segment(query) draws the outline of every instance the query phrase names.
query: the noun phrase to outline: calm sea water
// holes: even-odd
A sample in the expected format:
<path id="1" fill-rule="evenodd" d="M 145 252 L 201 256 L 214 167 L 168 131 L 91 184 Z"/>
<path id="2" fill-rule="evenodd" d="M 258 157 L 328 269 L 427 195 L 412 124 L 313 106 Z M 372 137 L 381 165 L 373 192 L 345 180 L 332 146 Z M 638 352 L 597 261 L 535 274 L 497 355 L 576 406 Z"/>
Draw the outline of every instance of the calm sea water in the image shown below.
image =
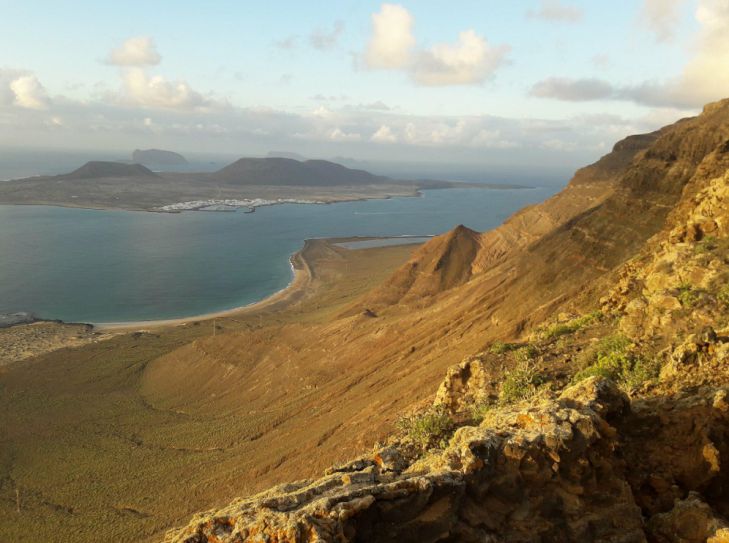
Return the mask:
<path id="1" fill-rule="evenodd" d="M 189 316 L 251 304 L 286 286 L 292 277 L 288 257 L 303 246 L 303 239 L 318 237 L 421 235 L 439 234 L 461 223 L 478 230 L 494 228 L 518 208 L 544 200 L 558 189 L 553 187 L 524 190 L 457 189 L 426 191 L 422 198 L 400 198 L 321 205 L 284 205 L 260 208 L 254 213 L 220 213 L 190 212 L 179 214 L 85 210 L 38 206 L 0 206 L 0 312 L 30 311 L 45 318 L 97 323 L 159 319 Z"/>

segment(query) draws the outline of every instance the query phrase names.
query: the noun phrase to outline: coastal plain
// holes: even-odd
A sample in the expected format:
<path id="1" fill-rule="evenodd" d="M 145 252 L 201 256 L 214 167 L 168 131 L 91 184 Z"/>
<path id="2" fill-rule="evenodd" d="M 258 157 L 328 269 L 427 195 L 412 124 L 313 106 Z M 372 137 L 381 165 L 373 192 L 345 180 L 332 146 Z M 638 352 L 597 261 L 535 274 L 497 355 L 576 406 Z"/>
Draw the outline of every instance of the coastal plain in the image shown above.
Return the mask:
<path id="1" fill-rule="evenodd" d="M 150 363 L 186 345 L 205 350 L 206 337 L 221 341 L 236 335 L 254 349 L 257 341 L 286 329 L 327 322 L 407 260 L 418 245 L 413 244 L 353 250 L 338 247 L 339 240 L 310 240 L 295 259 L 298 281 L 281 293 L 260 303 L 214 319 L 188 319 L 169 326 L 143 325 L 103 331 L 104 340 L 94 339 L 83 345 L 75 345 L 80 326 L 43 322 L 0 330 L 0 351 L 21 360 L 21 346 L 41 327 L 48 327 L 56 341 L 46 344 L 47 354 L 34 351 L 34 358 L 0 366 L 0 427 L 4 428 L 0 448 L 0 541 L 19 541 L 28 535 L 27 526 L 33 524 L 33 538 L 44 541 L 95 540 L 132 541 L 157 540 L 166 529 L 184 522 L 194 511 L 227 501 L 245 489 L 257 489 L 293 476 L 300 465 L 295 459 L 274 454 L 260 443 L 277 441 L 283 421 L 303 428 L 308 413 L 300 400 L 282 398 L 265 406 L 237 404 L 217 413 L 164 407 L 157 403 L 154 383 L 144 376 Z M 327 462 L 335 456 L 336 446 L 317 462 Z M 179 493 L 182 484 L 195 490 Z M 293 377 L 306 369 L 296 368 L 289 376 Z"/>

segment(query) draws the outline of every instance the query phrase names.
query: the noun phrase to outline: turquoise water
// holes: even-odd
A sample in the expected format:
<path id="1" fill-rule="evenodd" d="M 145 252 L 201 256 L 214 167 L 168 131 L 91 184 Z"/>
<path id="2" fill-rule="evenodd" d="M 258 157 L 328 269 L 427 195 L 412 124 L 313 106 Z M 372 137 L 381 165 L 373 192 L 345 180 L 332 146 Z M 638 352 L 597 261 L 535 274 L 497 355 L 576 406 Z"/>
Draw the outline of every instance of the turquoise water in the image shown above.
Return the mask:
<path id="1" fill-rule="evenodd" d="M 428 235 L 443 233 L 460 223 L 478 230 L 494 228 L 513 212 L 526 205 L 544 200 L 558 189 L 551 187 L 525 190 L 458 189 L 426 191 L 422 198 L 399 198 L 320 205 L 283 205 L 260 208 L 254 213 L 202 213 L 162 214 L 139 212 L 86 210 L 38 206 L 0 206 L 0 313 L 28 311 L 45 318 L 97 323 L 176 318 L 232 308 L 257 301 L 286 286 L 292 277 L 288 257 L 303 246 L 303 239 L 318 237 Z"/>

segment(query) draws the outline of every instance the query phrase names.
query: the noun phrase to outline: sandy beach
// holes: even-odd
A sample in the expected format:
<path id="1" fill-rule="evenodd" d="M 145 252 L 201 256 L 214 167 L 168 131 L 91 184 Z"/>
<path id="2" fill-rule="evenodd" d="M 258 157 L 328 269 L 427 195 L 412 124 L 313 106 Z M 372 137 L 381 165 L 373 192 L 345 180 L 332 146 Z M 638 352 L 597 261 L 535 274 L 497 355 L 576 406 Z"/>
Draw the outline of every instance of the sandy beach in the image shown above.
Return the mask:
<path id="1" fill-rule="evenodd" d="M 290 261 L 292 272 L 292 280 L 286 287 L 257 302 L 242 306 L 220 311 L 180 318 L 112 323 L 91 323 L 97 331 L 108 333 L 136 331 L 156 329 L 164 327 L 183 326 L 204 321 L 230 317 L 237 317 L 264 310 L 276 309 L 280 310 L 304 297 L 314 277 L 312 266 L 312 254 L 323 247 L 341 246 L 340 244 L 352 242 L 362 242 L 374 240 L 402 240 L 402 245 L 413 244 L 407 240 L 411 237 L 420 240 L 418 236 L 378 237 L 356 237 L 310 239 L 305 240 L 303 248 L 292 255 Z"/>

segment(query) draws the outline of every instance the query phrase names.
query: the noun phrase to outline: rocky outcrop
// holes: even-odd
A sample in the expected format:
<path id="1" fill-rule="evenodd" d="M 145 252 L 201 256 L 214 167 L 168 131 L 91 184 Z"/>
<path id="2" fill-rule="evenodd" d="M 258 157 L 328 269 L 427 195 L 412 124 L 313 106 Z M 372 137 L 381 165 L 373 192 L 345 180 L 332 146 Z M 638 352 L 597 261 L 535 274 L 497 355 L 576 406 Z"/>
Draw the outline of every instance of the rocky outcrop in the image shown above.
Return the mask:
<path id="1" fill-rule="evenodd" d="M 676 500 L 674 507 L 668 512 L 655 515 L 649 522 L 648 529 L 656 542 L 661 543 L 729 543 L 729 525 L 725 520 L 718 518 L 712 508 L 705 503 L 697 493 L 691 492 L 687 498 L 682 500 Z"/>
<path id="2" fill-rule="evenodd" d="M 576 541 L 645 542 L 641 515 L 624 476 L 624 464 L 613 454 L 619 442 L 616 430 L 605 419 L 624 413 L 628 401 L 610 382 L 593 382 L 567 391 L 561 397 L 530 406 L 502 410 L 485 425 L 459 428 L 444 451 L 417 461 L 400 471 L 395 464 L 383 462 L 380 452 L 334 469 L 322 479 L 280 486 L 268 492 L 233 503 L 222 510 L 197 516 L 187 528 L 169 533 L 165 541 L 186 543 L 275 541 L 280 542 L 348 541 L 413 542 L 459 541 Z"/>

